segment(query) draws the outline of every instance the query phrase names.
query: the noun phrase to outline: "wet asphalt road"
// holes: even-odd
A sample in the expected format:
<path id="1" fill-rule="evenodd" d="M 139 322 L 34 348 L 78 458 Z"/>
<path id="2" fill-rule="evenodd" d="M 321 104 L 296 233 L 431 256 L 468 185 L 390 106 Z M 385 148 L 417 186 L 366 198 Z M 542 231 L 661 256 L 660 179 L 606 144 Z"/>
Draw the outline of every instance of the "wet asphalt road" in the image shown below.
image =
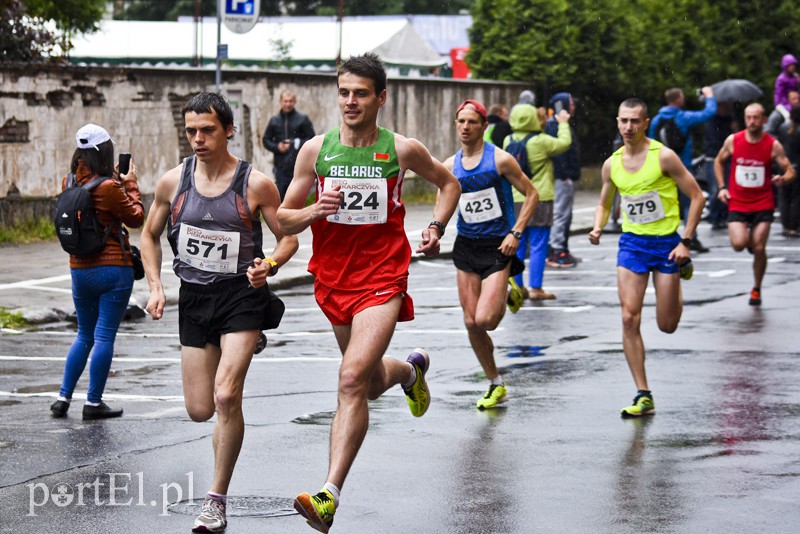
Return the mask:
<path id="1" fill-rule="evenodd" d="M 582 238 L 572 237 L 573 252 L 584 260 L 575 270 L 547 270 L 544 287 L 558 294 L 558 300 L 540 304 L 527 303 L 517 315 L 508 314 L 493 337 L 510 396 L 506 409 L 477 412 L 473 405 L 487 386 L 463 330 L 452 264 L 447 260 L 422 261 L 412 264 L 410 290 L 416 304 L 417 320 L 400 325 L 388 353 L 401 358 L 415 346 L 427 347 L 433 358 L 428 380 L 435 400 L 422 420 L 410 417 L 400 388 L 371 404 L 371 428 L 344 489 L 333 533 L 714 532 L 797 532 L 800 519 L 800 365 L 797 329 L 800 306 L 800 243 L 773 233 L 761 309 L 746 305 L 751 284 L 750 257 L 729 250 L 725 233 L 706 231 L 700 235 L 713 251 L 696 257 L 695 278 L 684 285 L 685 308 L 681 326 L 673 336 L 657 332 L 652 293 L 647 294 L 642 327 L 658 414 L 645 420 L 620 420 L 619 411 L 635 393 L 622 351 L 615 273 L 616 236 L 605 235 L 601 247 L 590 247 Z M 58 322 L 25 334 L 0 336 L 0 380 L 0 414 L 0 467 L 0 532 L 189 532 L 195 510 L 186 500 L 201 498 L 210 481 L 212 423 L 190 423 L 182 405 L 175 307 L 159 323 L 144 319 L 123 324 L 106 393 L 108 403 L 126 409 L 122 419 L 83 423 L 78 402 L 67 420 L 52 420 L 47 409 L 57 388 L 74 326 Z M 325 480 L 329 423 L 334 412 L 338 355 L 330 328 L 314 303 L 310 285 L 279 291 L 289 308 L 280 329 L 269 333 L 269 347 L 253 361 L 245 390 L 246 437 L 232 485 L 228 533 L 313 533 L 290 508 L 297 492 L 316 490 Z"/>

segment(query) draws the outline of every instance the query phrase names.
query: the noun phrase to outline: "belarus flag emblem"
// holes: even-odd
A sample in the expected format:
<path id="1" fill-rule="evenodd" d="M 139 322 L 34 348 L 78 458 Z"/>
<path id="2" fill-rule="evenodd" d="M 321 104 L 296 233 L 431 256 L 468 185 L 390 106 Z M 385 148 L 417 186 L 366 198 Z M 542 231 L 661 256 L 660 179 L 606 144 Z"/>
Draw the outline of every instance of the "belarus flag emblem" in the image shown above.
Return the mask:
<path id="1" fill-rule="evenodd" d="M 389 161 L 390 159 L 390 155 L 386 153 L 379 153 L 375 152 L 373 156 L 373 161 Z"/>

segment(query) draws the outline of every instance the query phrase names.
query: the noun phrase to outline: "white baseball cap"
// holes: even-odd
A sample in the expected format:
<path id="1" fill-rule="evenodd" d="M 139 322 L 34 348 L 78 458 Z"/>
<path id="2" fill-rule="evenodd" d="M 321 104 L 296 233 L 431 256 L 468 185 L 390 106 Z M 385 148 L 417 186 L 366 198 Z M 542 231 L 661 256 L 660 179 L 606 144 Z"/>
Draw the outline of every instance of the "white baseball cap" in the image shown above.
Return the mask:
<path id="1" fill-rule="evenodd" d="M 99 150 L 98 145 L 110 140 L 111 138 L 107 131 L 100 126 L 89 123 L 80 128 L 76 134 L 76 140 L 78 148 L 85 149 L 93 148 Z"/>

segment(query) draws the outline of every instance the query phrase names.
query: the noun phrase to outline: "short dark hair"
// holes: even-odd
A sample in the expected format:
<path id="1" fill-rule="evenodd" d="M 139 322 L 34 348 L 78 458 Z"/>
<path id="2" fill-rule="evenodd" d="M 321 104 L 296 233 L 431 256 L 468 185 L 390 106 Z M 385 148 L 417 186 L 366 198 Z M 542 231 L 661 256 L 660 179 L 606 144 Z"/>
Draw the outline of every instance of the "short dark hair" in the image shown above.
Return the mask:
<path id="1" fill-rule="evenodd" d="M 666 90 L 664 94 L 667 104 L 673 104 L 678 101 L 680 97 L 684 94 L 682 88 L 671 88 Z"/>
<path id="2" fill-rule="evenodd" d="M 73 154 L 71 164 L 71 172 L 75 173 L 78 167 L 79 161 L 83 161 L 93 174 L 110 177 L 114 174 L 114 148 L 113 143 L 110 139 L 98 145 L 96 150 L 94 147 L 85 149 L 77 148 Z"/>
<path id="3" fill-rule="evenodd" d="M 337 76 L 337 85 L 338 83 L 338 76 L 347 73 L 366 78 L 371 79 L 374 85 L 376 94 L 379 95 L 386 89 L 386 82 L 387 78 L 385 69 L 383 63 L 377 54 L 368 52 L 362 55 L 356 56 L 352 56 L 340 65 Z"/>
<path id="4" fill-rule="evenodd" d="M 624 107 L 628 108 L 632 108 L 641 107 L 643 110 L 645 118 L 648 116 L 648 108 L 646 103 L 641 99 L 637 97 L 632 97 L 625 100 L 620 104 L 620 108 Z"/>
<path id="5" fill-rule="evenodd" d="M 212 92 L 203 92 L 194 96 L 188 100 L 182 109 L 182 116 L 185 118 L 186 113 L 190 112 L 199 113 L 210 113 L 214 112 L 217 116 L 223 128 L 227 130 L 228 126 L 234 125 L 233 113 L 227 101 L 220 94 Z"/>

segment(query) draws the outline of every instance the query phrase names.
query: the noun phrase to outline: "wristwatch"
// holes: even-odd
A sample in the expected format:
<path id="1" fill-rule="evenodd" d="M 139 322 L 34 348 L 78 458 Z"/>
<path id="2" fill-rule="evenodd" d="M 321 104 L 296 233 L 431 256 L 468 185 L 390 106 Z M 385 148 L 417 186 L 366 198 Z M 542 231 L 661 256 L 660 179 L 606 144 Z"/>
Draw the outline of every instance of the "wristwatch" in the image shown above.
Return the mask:
<path id="1" fill-rule="evenodd" d="M 278 271 L 278 263 L 271 258 L 270 257 L 266 257 L 262 260 L 270 265 L 269 274 L 271 276 L 272 276 L 276 275 Z"/>
<path id="2" fill-rule="evenodd" d="M 518 231 L 510 230 L 509 233 L 510 234 L 518 240 L 520 240 L 522 236 L 522 233 Z"/>
<path id="3" fill-rule="evenodd" d="M 444 236 L 445 232 L 445 224 L 439 221 L 434 220 L 429 223 L 429 227 L 436 227 L 439 231 L 439 236 L 440 238 Z"/>
<path id="4" fill-rule="evenodd" d="M 690 248 L 692 243 L 692 239 L 690 238 L 682 238 L 680 241 L 680 243 L 684 245 L 685 247 Z"/>

